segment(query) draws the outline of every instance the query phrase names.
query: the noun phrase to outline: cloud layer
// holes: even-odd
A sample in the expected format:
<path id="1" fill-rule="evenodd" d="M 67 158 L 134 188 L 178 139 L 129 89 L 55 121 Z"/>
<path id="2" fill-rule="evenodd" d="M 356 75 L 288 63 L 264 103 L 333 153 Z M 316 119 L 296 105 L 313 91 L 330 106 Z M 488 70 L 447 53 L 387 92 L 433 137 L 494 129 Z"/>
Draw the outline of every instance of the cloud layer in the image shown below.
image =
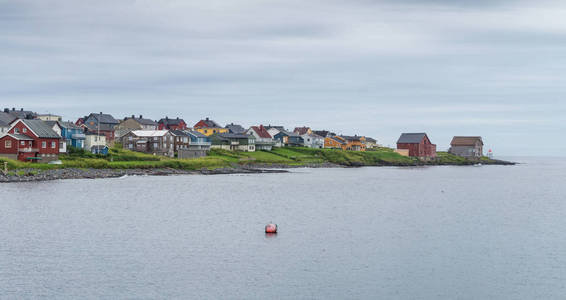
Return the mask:
<path id="1" fill-rule="evenodd" d="M 191 124 L 206 115 L 223 122 L 282 124 L 288 126 L 309 125 L 318 129 L 326 128 L 343 133 L 375 136 L 385 145 L 393 145 L 400 132 L 427 131 L 439 149 L 446 149 L 452 135 L 483 135 L 488 145 L 500 154 L 562 154 L 566 148 L 566 142 L 549 145 L 546 140 L 564 133 L 566 117 L 566 104 L 563 99 L 566 91 L 566 7 L 558 2 L 484 1 L 293 1 L 65 1 L 0 1 L 0 103 L 5 107 L 21 106 L 38 111 L 60 113 L 71 120 L 95 110 L 109 112 L 119 117 L 138 113 L 155 118 L 181 115 Z"/>

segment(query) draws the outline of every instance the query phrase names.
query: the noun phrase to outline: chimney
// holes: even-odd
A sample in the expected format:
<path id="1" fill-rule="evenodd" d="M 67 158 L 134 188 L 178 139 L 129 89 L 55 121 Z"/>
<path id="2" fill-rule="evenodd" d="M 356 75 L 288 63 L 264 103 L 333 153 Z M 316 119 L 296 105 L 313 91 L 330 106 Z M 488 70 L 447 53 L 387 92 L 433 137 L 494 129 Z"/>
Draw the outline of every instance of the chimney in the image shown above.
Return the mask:
<path id="1" fill-rule="evenodd" d="M 139 118 L 142 119 L 144 117 L 140 114 Z"/>
<path id="2" fill-rule="evenodd" d="M 4 110 L 5 113 L 8 113 L 9 111 L 8 107 L 7 109 L 6 107 Z"/>
<path id="3" fill-rule="evenodd" d="M 204 120 L 209 121 L 209 117 L 205 117 L 207 118 Z"/>
<path id="4" fill-rule="evenodd" d="M 23 112 L 23 108 L 21 108 L 20 111 Z"/>
<path id="5" fill-rule="evenodd" d="M 135 119 L 135 115 L 132 115 L 131 118 L 134 119 Z"/>
<path id="6" fill-rule="evenodd" d="M 167 115 L 165 119 L 168 120 L 169 119 Z"/>
<path id="7" fill-rule="evenodd" d="M 15 108 L 13 106 L 12 111 L 15 111 Z"/>
<path id="8" fill-rule="evenodd" d="M 179 120 L 179 117 L 177 117 L 177 120 Z"/>

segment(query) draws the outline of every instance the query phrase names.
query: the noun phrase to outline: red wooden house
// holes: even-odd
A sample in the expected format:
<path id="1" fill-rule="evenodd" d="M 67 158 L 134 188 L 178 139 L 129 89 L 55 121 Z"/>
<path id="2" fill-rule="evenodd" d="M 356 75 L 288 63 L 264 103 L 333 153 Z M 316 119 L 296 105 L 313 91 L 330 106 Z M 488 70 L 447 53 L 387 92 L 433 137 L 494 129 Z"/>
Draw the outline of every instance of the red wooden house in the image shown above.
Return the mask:
<path id="1" fill-rule="evenodd" d="M 158 129 L 161 130 L 186 130 L 187 126 L 186 122 L 178 117 L 173 119 L 169 119 L 168 117 L 164 118 L 163 118 L 158 121 Z"/>
<path id="2" fill-rule="evenodd" d="M 27 120 L 18 119 L 13 122 L 11 127 L 5 135 L 0 138 L 0 156 L 2 156 L 23 161 L 34 161 L 47 162 L 58 159 L 59 147 L 61 136 L 54 131 L 51 127 L 41 120 Z"/>
<path id="3" fill-rule="evenodd" d="M 409 150 L 409 156 L 414 157 L 428 158 L 432 158 L 436 157 L 436 145 L 432 144 L 426 133 L 403 133 L 397 142 L 397 149 L 402 149 Z"/>

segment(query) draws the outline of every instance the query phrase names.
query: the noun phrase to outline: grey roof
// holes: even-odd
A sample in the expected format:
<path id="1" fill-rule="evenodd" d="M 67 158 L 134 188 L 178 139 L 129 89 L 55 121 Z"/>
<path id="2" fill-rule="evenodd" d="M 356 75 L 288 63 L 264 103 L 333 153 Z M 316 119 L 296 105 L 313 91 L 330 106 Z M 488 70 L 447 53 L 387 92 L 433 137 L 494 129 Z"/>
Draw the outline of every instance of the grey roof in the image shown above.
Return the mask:
<path id="1" fill-rule="evenodd" d="M 180 130 L 170 130 L 171 133 L 175 136 L 188 136 L 188 133 L 184 132 L 186 131 Z"/>
<path id="2" fill-rule="evenodd" d="M 209 137 L 197 131 L 185 131 L 186 134 L 196 136 L 194 137 L 201 138 L 205 138 Z"/>
<path id="3" fill-rule="evenodd" d="M 231 124 L 226 125 L 225 128 L 229 130 L 230 133 L 243 133 L 247 131 L 240 125 L 231 123 Z"/>
<path id="4" fill-rule="evenodd" d="M 60 137 L 48 124 L 41 120 L 33 120 L 23 119 L 25 120 L 21 120 L 25 125 L 37 135 L 41 138 L 60 138 Z"/>
<path id="5" fill-rule="evenodd" d="M 335 136 L 335 134 L 329 131 L 325 130 L 317 130 L 312 132 L 322 137 L 326 137 Z"/>
<path id="6" fill-rule="evenodd" d="M 377 141 L 377 140 L 370 137 L 365 137 L 365 138 L 367 142 L 371 142 L 376 143 Z"/>
<path id="7" fill-rule="evenodd" d="M 45 123 L 52 128 L 53 128 L 54 125 L 56 125 L 60 126 L 58 121 L 42 121 Z"/>
<path id="8" fill-rule="evenodd" d="M 163 118 L 158 121 L 159 124 L 164 124 L 165 126 L 172 125 L 179 125 L 181 122 L 182 120 L 184 123 L 184 120 L 179 118 L 173 118 L 173 119 L 166 117 L 167 118 Z"/>
<path id="9" fill-rule="evenodd" d="M 282 130 L 277 134 L 282 134 L 287 136 L 296 137 L 300 137 L 300 135 L 294 132 L 291 132 L 286 130 Z"/>
<path id="10" fill-rule="evenodd" d="M 64 128 L 73 129 L 82 129 L 82 127 L 78 126 L 72 122 L 68 121 L 64 122 L 59 122 L 59 125 Z"/>
<path id="11" fill-rule="evenodd" d="M 242 134 L 228 133 L 220 133 L 216 135 L 222 138 L 256 138 L 252 135 Z"/>
<path id="12" fill-rule="evenodd" d="M 412 144 L 417 143 L 417 144 L 421 142 L 422 140 L 426 135 L 426 133 L 402 133 L 402 134 L 398 140 L 397 143 L 405 143 Z"/>
<path id="13" fill-rule="evenodd" d="M 158 123 L 150 119 L 142 118 L 130 117 L 126 117 L 125 120 L 132 119 L 138 122 L 139 124 L 144 125 L 150 125 L 157 126 L 158 124 Z"/>
<path id="14" fill-rule="evenodd" d="M 277 126 L 273 125 L 269 125 L 264 127 L 268 130 L 274 128 L 280 131 L 283 130 L 285 130 L 284 126 Z"/>
<path id="15" fill-rule="evenodd" d="M 113 117 L 113 116 L 109 114 L 92 113 L 88 116 L 91 117 L 91 116 L 93 117 L 101 123 L 114 124 L 119 124 L 120 122 Z"/>
<path id="16" fill-rule="evenodd" d="M 21 119 L 31 119 L 38 115 L 34 112 L 30 111 L 26 111 L 22 109 L 18 110 L 12 109 L 13 110 L 8 110 L 7 113 L 8 113 L 14 117 Z"/>
<path id="17" fill-rule="evenodd" d="M 361 136 L 349 136 L 341 135 L 340 137 L 344 138 L 346 140 L 353 141 L 360 140 L 361 138 Z"/>
<path id="18" fill-rule="evenodd" d="M 0 126 L 4 126 L 5 127 L 9 126 L 11 122 L 13 122 L 16 118 L 16 117 L 8 113 L 2 112 L 0 112 Z"/>

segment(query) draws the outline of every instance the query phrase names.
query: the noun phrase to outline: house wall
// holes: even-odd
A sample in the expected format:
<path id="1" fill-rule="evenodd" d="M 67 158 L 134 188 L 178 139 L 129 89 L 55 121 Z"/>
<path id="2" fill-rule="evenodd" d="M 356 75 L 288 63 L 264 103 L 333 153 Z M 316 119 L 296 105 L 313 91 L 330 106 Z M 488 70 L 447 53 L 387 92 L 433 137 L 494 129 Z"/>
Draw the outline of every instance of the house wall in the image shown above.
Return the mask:
<path id="1" fill-rule="evenodd" d="M 116 130 L 121 129 L 126 129 L 139 130 L 143 128 L 141 124 L 137 121 L 133 119 L 129 118 L 129 119 L 121 121 L 121 123 L 115 127 Z"/>
<path id="2" fill-rule="evenodd" d="M 481 144 L 477 144 L 473 146 L 452 146 L 449 151 L 449 153 L 459 156 L 464 157 L 474 157 L 478 158 L 482 156 L 483 154 L 483 148 Z"/>
<path id="3" fill-rule="evenodd" d="M 397 149 L 405 149 L 409 150 L 409 156 L 414 157 L 436 157 L 436 145 L 430 143 L 430 142 L 426 137 L 419 143 L 397 143 Z"/>
<path id="4" fill-rule="evenodd" d="M 326 137 L 324 140 L 324 148 L 331 148 L 338 149 L 342 149 L 342 144 L 329 137 Z"/>
<path id="5" fill-rule="evenodd" d="M 228 130 L 229 129 L 216 127 L 212 128 L 205 127 L 201 128 L 195 128 L 195 130 L 207 136 L 209 136 L 218 133 L 227 133 L 230 131 Z"/>

